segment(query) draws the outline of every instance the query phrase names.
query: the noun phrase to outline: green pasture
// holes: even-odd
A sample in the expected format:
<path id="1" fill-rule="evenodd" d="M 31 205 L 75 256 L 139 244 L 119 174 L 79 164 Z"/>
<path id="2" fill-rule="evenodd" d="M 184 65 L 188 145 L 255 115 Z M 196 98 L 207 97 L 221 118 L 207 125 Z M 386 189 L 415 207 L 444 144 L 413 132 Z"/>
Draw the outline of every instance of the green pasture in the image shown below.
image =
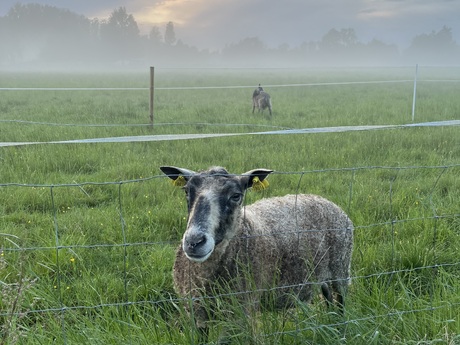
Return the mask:
<path id="1" fill-rule="evenodd" d="M 171 272 L 175 253 L 187 220 L 184 194 L 160 174 L 160 165 L 173 165 L 198 170 L 219 164 L 236 174 L 258 167 L 276 170 L 269 178 L 270 187 L 261 193 L 249 191 L 246 196 L 247 204 L 264 197 L 294 193 L 315 193 L 327 197 L 347 211 L 356 226 L 352 270 L 353 279 L 344 316 L 326 308 L 318 295 L 311 304 L 300 303 L 288 311 L 264 310 L 247 315 L 239 297 L 232 295 L 216 297 L 217 307 L 209 342 L 215 342 L 224 329 L 233 344 L 460 344 L 460 178 L 460 131 L 458 126 L 397 128 L 383 130 L 287 135 L 245 135 L 191 140 L 78 144 L 46 144 L 50 141 L 145 135 L 219 133 L 249 133 L 285 129 L 366 125 L 399 125 L 411 123 L 414 68 L 364 69 L 156 70 L 154 126 L 149 125 L 149 73 L 53 74 L 0 72 L 0 142 L 44 142 L 40 144 L 0 147 L 0 344 L 196 344 L 196 331 L 173 289 Z M 460 119 L 460 69 L 419 68 L 415 123 Z M 273 115 L 252 113 L 251 94 L 259 82 L 272 95 Z M 25 90 L 21 88 L 136 88 L 132 90 Z"/>

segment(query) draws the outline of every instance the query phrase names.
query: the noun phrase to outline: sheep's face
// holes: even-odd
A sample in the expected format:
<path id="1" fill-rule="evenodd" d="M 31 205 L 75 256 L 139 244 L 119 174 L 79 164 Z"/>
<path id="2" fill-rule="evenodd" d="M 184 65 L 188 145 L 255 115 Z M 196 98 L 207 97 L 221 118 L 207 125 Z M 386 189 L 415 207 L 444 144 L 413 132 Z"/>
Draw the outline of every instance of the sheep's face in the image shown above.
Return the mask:
<path id="1" fill-rule="evenodd" d="M 188 182 L 184 188 L 187 196 L 188 212 L 188 218 L 187 227 L 182 241 L 183 249 L 189 259 L 200 262 L 205 261 L 211 254 L 216 246 L 225 240 L 229 240 L 233 237 L 237 224 L 239 212 L 242 202 L 244 193 L 244 189 L 238 178 L 225 175 L 213 175 L 199 174 L 190 178 Z"/>
<path id="2" fill-rule="evenodd" d="M 188 209 L 188 216 L 187 227 L 182 240 L 183 251 L 190 260 L 197 262 L 203 262 L 209 258 L 216 247 L 223 243 L 228 243 L 235 234 L 239 226 L 240 212 L 245 190 L 253 185 L 253 181 L 256 177 L 262 182 L 271 171 L 264 169 L 253 170 L 240 176 L 230 175 L 225 169 L 218 167 L 199 173 L 188 170 L 171 167 L 161 167 L 162 171 L 175 181 L 182 175 L 185 181 L 184 189 L 186 194 Z"/>

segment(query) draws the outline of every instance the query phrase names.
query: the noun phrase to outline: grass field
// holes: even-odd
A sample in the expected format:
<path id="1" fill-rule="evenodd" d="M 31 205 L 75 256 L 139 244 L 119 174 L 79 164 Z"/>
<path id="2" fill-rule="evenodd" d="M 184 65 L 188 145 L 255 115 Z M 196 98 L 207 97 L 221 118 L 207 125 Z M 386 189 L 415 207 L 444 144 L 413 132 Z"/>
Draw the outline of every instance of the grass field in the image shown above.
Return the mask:
<path id="1" fill-rule="evenodd" d="M 194 344 L 196 332 L 173 290 L 171 273 L 175 250 L 185 226 L 186 208 L 184 195 L 160 175 L 159 165 L 173 165 L 197 170 L 220 164 L 236 174 L 258 167 L 276 170 L 270 177 L 270 187 L 262 193 L 250 192 L 245 196 L 247 204 L 263 197 L 296 193 L 322 194 L 347 210 L 356 227 L 352 269 L 353 280 L 344 317 L 326 309 L 317 296 L 311 304 L 300 303 L 288 311 L 266 311 L 247 316 L 238 298 L 220 296 L 210 340 L 215 341 L 222 329 L 228 330 L 234 344 L 460 344 L 460 178 L 460 128 L 454 126 L 399 128 L 389 130 L 287 135 L 253 135 L 174 141 L 77 144 L 43 144 L 0 147 L 0 222 L 1 344 Z M 155 125 L 149 127 L 148 74 L 15 74 L 0 71 L 0 88 L 142 88 L 146 90 L 0 90 L 0 142 L 36 142 L 124 136 L 196 133 L 244 133 L 278 129 L 411 123 L 414 68 L 389 69 L 267 70 L 159 70 L 155 78 Z M 460 69 L 419 68 L 415 122 L 460 120 Z M 260 82 L 272 96 L 274 114 L 251 114 L 251 88 Z M 317 84 L 300 86 L 280 86 L 290 84 Z"/>

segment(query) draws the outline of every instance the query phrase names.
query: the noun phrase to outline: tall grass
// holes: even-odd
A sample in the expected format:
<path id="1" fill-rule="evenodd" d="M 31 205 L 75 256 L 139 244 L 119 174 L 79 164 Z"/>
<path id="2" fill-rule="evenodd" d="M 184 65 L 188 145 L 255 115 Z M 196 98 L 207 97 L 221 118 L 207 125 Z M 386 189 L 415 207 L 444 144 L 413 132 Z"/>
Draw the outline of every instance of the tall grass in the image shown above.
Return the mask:
<path id="1" fill-rule="evenodd" d="M 458 344 L 460 340 L 460 295 L 458 250 L 460 243 L 459 197 L 460 139 L 458 127 L 425 127 L 359 132 L 288 135 L 254 135 L 178 141 L 96 144 L 43 144 L 0 148 L 0 234 L 2 295 L 0 313 L 3 326 L 0 339 L 5 344 L 81 343 L 150 344 L 188 344 L 196 342 L 196 331 L 173 290 L 171 272 L 175 249 L 185 226 L 186 206 L 182 192 L 171 187 L 159 173 L 159 165 L 174 165 L 197 170 L 220 164 L 236 174 L 257 167 L 274 169 L 269 188 L 262 194 L 248 192 L 247 201 L 289 193 L 317 193 L 343 206 L 356 225 L 352 270 L 353 280 L 343 318 L 326 309 L 318 296 L 311 305 L 300 302 L 288 311 L 254 311 L 249 318 L 238 294 L 218 297 L 210 340 L 215 340 L 224 329 L 234 344 L 278 344 Z M 148 126 L 148 91 L 0 91 L 0 141 L 43 141 L 153 134 L 262 131 L 266 128 L 301 128 L 333 126 L 410 123 L 413 83 L 396 83 L 278 87 L 266 88 L 273 97 L 274 114 L 251 114 L 251 88 L 220 89 L 156 90 L 155 126 Z M 412 69 L 376 70 L 353 70 L 161 71 L 156 79 L 158 88 L 176 86 L 275 85 L 406 79 L 414 78 Z M 459 70 L 420 69 L 416 122 L 459 119 L 458 83 L 427 81 L 459 77 Z M 148 87 L 148 75 L 21 75 L 1 73 L 0 87 Z"/>

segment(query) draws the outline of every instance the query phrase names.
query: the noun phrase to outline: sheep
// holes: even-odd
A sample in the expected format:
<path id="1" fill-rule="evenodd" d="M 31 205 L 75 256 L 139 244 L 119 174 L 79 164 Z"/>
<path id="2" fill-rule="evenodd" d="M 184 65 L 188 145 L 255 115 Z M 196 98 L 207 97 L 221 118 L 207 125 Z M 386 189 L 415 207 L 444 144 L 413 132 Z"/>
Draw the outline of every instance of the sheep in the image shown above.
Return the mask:
<path id="1" fill-rule="evenodd" d="M 266 198 L 247 206 L 243 206 L 245 192 L 248 188 L 259 189 L 268 185 L 266 177 L 274 171 L 266 169 L 254 169 L 240 175 L 229 174 L 223 167 L 213 167 L 201 172 L 170 166 L 161 166 L 162 172 L 169 177 L 175 186 L 182 186 L 185 191 L 188 209 L 187 226 L 180 245 L 177 249 L 173 272 L 174 287 L 179 296 L 192 299 L 185 307 L 194 317 L 196 326 L 207 340 L 209 313 L 200 297 L 212 295 L 216 288 L 223 284 L 245 292 L 254 286 L 256 291 L 275 291 L 274 308 L 287 308 L 297 299 L 307 302 L 311 299 L 313 287 L 319 285 L 328 305 L 333 305 L 333 293 L 340 310 L 345 306 L 344 298 L 350 281 L 350 268 L 353 243 L 353 223 L 340 207 L 320 196 L 308 194 L 292 194 L 281 197 Z M 240 273 L 248 267 L 254 284 L 250 287 L 247 279 Z M 264 296 L 256 296 L 262 301 Z M 281 288 L 273 289 L 274 284 Z"/>
<path id="2" fill-rule="evenodd" d="M 271 99 L 270 95 L 266 92 L 264 90 L 259 83 L 259 86 L 254 90 L 252 100 L 253 98 L 253 107 L 252 114 L 257 106 L 259 112 L 265 110 L 267 107 L 271 116 L 272 114 L 272 108 Z"/>

